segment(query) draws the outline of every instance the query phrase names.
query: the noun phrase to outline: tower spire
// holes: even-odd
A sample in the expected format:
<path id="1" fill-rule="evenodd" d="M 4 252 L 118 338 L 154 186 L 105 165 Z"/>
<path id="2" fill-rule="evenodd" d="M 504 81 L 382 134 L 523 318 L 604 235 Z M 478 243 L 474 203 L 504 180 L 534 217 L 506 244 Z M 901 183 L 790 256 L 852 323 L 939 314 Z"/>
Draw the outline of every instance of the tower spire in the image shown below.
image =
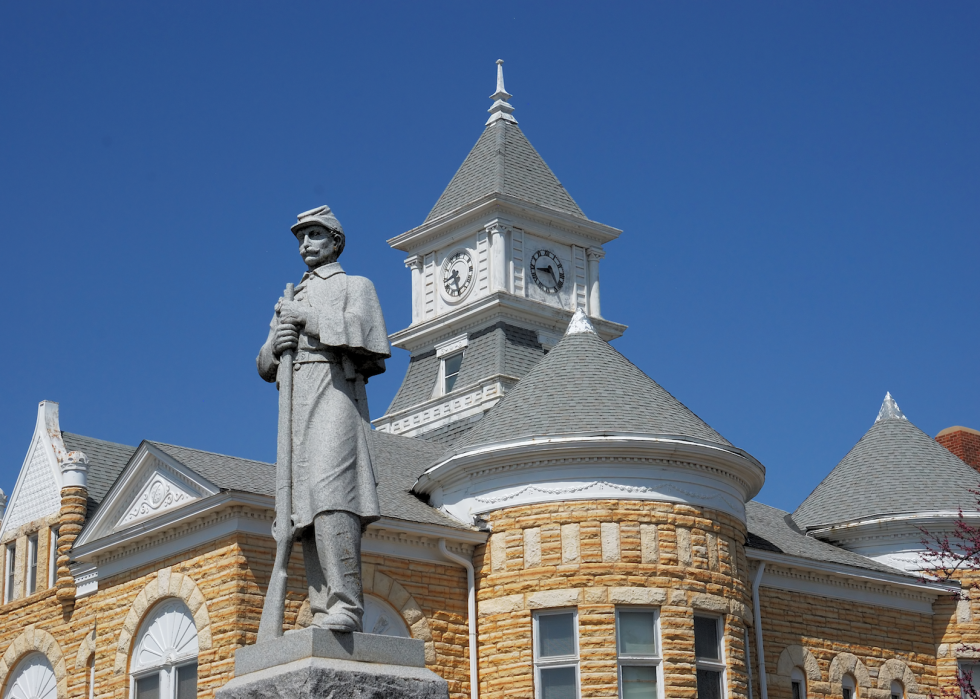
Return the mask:
<path id="1" fill-rule="evenodd" d="M 495 100 L 489 111 L 491 115 L 486 123 L 487 126 L 499 120 L 508 121 L 515 124 L 517 123 L 516 119 L 511 115 L 515 108 L 507 102 L 513 96 L 506 92 L 504 85 L 503 68 L 503 59 L 496 60 L 497 68 L 497 77 L 496 92 L 489 98 Z"/>

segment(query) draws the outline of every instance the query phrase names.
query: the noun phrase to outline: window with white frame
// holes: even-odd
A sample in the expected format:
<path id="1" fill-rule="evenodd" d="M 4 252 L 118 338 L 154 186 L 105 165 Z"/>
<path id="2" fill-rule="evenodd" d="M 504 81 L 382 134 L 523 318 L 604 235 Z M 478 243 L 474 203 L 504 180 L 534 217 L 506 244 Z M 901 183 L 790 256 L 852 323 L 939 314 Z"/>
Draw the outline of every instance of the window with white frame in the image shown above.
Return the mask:
<path id="1" fill-rule="evenodd" d="M 48 588 L 54 587 L 57 577 L 56 568 L 57 570 L 57 554 L 59 529 L 57 526 L 50 529 L 50 535 L 48 563 Z"/>
<path id="2" fill-rule="evenodd" d="M 11 602 L 14 598 L 15 575 L 16 569 L 16 543 L 11 543 L 6 546 L 5 555 L 5 574 L 4 597 L 4 602 Z"/>
<path id="3" fill-rule="evenodd" d="M 724 677 L 725 667 L 722 643 L 722 620 L 717 617 L 695 615 L 694 620 L 695 652 L 698 699 L 724 699 Z"/>
<path id="4" fill-rule="evenodd" d="M 447 394 L 452 391 L 458 377 L 463 357 L 463 352 L 460 352 L 444 357 L 442 361 L 443 387 L 443 393 Z"/>
<path id="5" fill-rule="evenodd" d="M 659 640 L 659 614 L 657 609 L 627 608 L 616 609 L 617 658 L 618 662 L 620 695 L 620 699 L 658 699 L 658 688 L 661 684 L 660 677 L 662 659 Z"/>
<path id="6" fill-rule="evenodd" d="M 791 674 L 792 699 L 806 699 L 806 682 L 804 672 L 798 667 L 794 667 Z"/>
<path id="7" fill-rule="evenodd" d="M 4 699 L 57 699 L 58 693 L 57 681 L 50 661 L 43 653 L 35 652 L 28 655 L 16 665 L 6 684 Z"/>
<path id="8" fill-rule="evenodd" d="M 197 632 L 192 615 L 182 600 L 168 599 L 156 607 L 142 624 L 131 663 L 131 696 L 135 699 L 195 699 L 197 695 L 198 643 Z"/>
<path id="9" fill-rule="evenodd" d="M 961 695 L 966 699 L 970 696 L 966 690 L 966 685 L 972 686 L 976 694 L 980 697 L 980 665 L 966 662 L 961 662 L 958 668 L 959 680 L 967 685 L 961 684 Z"/>
<path id="10" fill-rule="evenodd" d="M 842 689 L 842 699 L 857 699 L 856 685 L 853 675 L 847 674 L 843 676 L 841 683 Z"/>
<path id="11" fill-rule="evenodd" d="M 903 684 L 897 680 L 892 680 L 890 684 L 890 699 L 905 699 L 905 692 Z"/>
<path id="12" fill-rule="evenodd" d="M 36 533 L 28 537 L 27 575 L 26 588 L 26 595 L 34 594 L 37 590 L 38 552 L 38 535 Z"/>
<path id="13" fill-rule="evenodd" d="M 573 610 L 550 610 L 536 613 L 533 618 L 535 691 L 535 699 L 578 699 L 578 676 L 579 658 L 577 624 L 577 612 Z"/>

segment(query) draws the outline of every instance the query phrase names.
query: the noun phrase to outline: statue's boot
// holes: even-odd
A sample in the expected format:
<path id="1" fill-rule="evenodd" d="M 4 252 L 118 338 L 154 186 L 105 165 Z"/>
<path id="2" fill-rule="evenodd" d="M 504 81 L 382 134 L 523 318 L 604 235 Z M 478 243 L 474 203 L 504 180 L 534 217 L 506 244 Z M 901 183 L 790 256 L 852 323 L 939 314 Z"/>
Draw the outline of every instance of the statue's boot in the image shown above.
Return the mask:
<path id="1" fill-rule="evenodd" d="M 356 631 L 360 631 L 360 625 L 357 620 L 342 614 L 320 613 L 316 613 L 313 617 L 312 624 L 318 627 L 328 629 L 339 632 L 348 633 Z"/>

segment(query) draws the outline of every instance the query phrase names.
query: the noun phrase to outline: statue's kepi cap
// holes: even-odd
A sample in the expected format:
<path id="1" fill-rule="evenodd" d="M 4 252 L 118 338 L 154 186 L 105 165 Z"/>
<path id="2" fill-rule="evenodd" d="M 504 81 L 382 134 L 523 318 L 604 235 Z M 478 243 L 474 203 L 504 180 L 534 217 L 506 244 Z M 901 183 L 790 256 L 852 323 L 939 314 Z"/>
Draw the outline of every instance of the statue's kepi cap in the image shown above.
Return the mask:
<path id="1" fill-rule="evenodd" d="M 342 234 L 344 233 L 343 229 L 338 219 L 327 205 L 324 205 L 297 215 L 298 222 L 291 227 L 293 234 L 297 234 L 299 230 L 313 224 L 318 224 L 328 229 L 336 231 Z"/>

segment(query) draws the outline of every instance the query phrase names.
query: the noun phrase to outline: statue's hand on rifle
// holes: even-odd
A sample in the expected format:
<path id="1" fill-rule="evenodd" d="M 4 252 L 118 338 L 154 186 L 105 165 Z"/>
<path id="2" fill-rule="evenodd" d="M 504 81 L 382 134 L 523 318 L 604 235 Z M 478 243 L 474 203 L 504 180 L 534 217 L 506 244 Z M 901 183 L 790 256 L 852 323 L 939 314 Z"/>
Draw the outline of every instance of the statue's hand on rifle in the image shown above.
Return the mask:
<path id="1" fill-rule="evenodd" d="M 299 328 L 293 324 L 280 322 L 276 329 L 273 341 L 273 352 L 276 358 L 279 358 L 284 351 L 297 349 L 299 336 Z"/>
<path id="2" fill-rule="evenodd" d="M 290 540 L 294 539 L 296 532 L 296 528 L 293 522 L 293 518 L 289 517 L 289 525 L 286 531 L 282 532 L 279 528 L 279 518 L 277 516 L 272 525 L 272 532 L 274 540 L 279 541 L 281 536 L 284 534 Z"/>

